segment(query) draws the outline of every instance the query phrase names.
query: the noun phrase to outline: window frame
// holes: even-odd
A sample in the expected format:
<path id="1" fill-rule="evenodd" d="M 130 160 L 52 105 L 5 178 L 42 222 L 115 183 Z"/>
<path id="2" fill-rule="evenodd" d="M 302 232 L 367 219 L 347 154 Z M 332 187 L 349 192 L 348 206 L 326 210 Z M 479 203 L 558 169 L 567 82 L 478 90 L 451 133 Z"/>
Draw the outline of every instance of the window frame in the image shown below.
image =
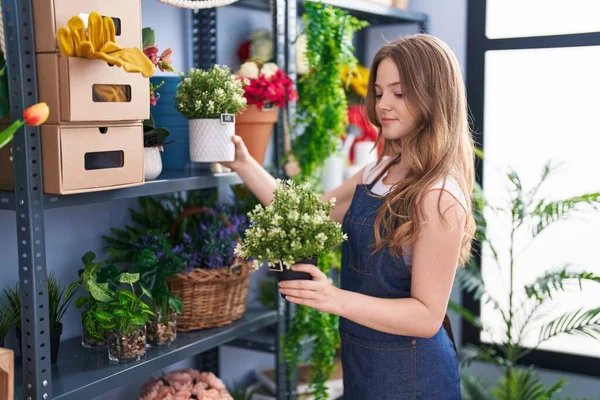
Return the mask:
<path id="1" fill-rule="evenodd" d="M 468 104 L 471 112 L 473 137 L 477 145 L 485 152 L 485 146 L 483 134 L 484 118 L 485 82 L 485 55 L 488 50 L 515 50 L 586 46 L 600 46 L 600 32 L 583 33 L 542 36 L 491 39 L 486 36 L 486 16 L 487 0 L 467 0 L 467 49 L 466 84 Z M 526 365 L 534 365 L 538 367 L 557 371 L 573 373 L 596 377 L 600 377 L 600 358 L 545 350 L 535 350 L 520 360 L 519 364 Z M 461 345 L 467 344 L 478 345 L 482 344 L 479 330 L 463 319 L 462 326 Z M 463 306 L 479 317 L 481 312 L 480 302 L 474 299 L 471 294 L 463 292 Z M 478 159 L 475 166 L 477 182 L 483 186 L 483 162 Z M 481 266 L 481 249 L 478 243 L 474 243 L 473 250 L 474 256 Z"/>

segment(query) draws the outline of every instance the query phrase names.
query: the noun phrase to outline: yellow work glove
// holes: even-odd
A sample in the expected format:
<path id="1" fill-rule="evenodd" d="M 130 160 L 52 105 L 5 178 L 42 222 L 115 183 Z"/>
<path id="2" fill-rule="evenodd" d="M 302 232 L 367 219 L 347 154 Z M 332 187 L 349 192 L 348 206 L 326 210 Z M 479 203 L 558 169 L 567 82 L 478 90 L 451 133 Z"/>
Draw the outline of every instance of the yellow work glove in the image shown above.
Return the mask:
<path id="1" fill-rule="evenodd" d="M 73 56 L 86 58 L 101 59 L 112 65 L 122 67 L 126 72 L 140 73 L 145 77 L 151 77 L 155 71 L 155 66 L 139 48 L 122 48 L 115 43 L 115 29 L 113 20 L 109 17 L 102 18 L 98 13 L 92 12 L 88 19 L 88 27 L 86 31 L 83 21 L 79 16 L 72 17 L 68 22 L 68 26 L 59 28 L 57 38 L 61 55 L 69 57 Z"/>

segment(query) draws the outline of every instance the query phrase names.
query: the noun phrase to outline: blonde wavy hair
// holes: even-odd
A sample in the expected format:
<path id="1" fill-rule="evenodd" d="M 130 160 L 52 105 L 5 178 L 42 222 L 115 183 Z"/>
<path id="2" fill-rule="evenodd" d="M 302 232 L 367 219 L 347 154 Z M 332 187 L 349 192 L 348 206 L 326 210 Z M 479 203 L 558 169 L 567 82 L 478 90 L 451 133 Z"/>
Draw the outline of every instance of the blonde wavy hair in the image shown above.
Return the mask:
<path id="1" fill-rule="evenodd" d="M 475 223 L 472 213 L 471 195 L 474 183 L 474 147 L 468 121 L 467 106 L 464 83 L 457 59 L 448 46 L 437 38 L 424 34 L 415 34 L 392 42 L 379 49 L 372 63 L 366 99 L 367 116 L 379 131 L 377 143 L 384 139 L 383 150 L 378 162 L 386 155 L 397 159 L 399 155 L 406 160 L 410 170 L 405 178 L 393 186 L 378 213 L 375 223 L 375 252 L 388 245 L 394 255 L 403 255 L 403 247 L 413 245 L 420 233 L 420 224 L 425 218 L 418 205 L 424 194 L 438 182 L 451 174 L 457 179 L 467 199 L 467 219 L 460 250 L 459 265 L 464 265 L 469 259 Z M 416 128 L 399 140 L 389 140 L 382 137 L 381 126 L 376 113 L 375 84 L 377 70 L 381 61 L 387 58 L 391 60 L 398 66 L 403 96 L 416 118 Z M 443 215 L 438 201 L 438 209 L 443 219 Z"/>

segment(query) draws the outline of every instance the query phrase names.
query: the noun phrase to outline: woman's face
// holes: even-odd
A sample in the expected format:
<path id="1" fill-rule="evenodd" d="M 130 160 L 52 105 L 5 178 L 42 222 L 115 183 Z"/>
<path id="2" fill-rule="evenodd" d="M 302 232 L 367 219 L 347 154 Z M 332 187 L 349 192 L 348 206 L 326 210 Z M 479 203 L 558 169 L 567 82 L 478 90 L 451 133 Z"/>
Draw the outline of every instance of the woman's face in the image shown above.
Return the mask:
<path id="1" fill-rule="evenodd" d="M 375 90 L 376 108 L 377 116 L 382 127 L 382 134 L 385 139 L 400 139 L 414 129 L 416 122 L 416 118 L 409 108 L 406 100 L 403 95 L 398 68 L 394 62 L 389 58 L 385 58 L 379 63 L 376 74 Z"/>

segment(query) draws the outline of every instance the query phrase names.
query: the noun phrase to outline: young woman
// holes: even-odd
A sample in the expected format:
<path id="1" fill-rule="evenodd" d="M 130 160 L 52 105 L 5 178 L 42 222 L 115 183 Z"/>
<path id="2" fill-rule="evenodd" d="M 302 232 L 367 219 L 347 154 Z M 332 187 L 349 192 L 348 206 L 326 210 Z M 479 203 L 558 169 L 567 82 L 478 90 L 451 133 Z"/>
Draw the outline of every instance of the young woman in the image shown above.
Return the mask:
<path id="1" fill-rule="evenodd" d="M 379 130 L 379 140 L 385 141 L 382 156 L 337 188 L 324 195 L 324 199 L 337 198 L 332 218 L 342 223 L 348 239 L 343 245 L 340 289 L 333 286 L 319 269 L 310 265 L 295 265 L 292 269 L 312 274 L 313 281 L 289 281 L 280 283 L 280 290 L 289 301 L 340 316 L 344 386 L 344 399 L 361 400 L 411 399 L 450 400 L 461 398 L 457 356 L 445 315 L 456 269 L 468 259 L 474 228 L 470 196 L 474 179 L 473 145 L 468 125 L 464 85 L 458 63 L 453 53 L 443 42 L 429 35 L 419 34 L 396 40 L 380 49 L 372 63 L 366 106 L 369 119 Z M 228 165 L 238 173 L 263 204 L 271 203 L 275 181 L 248 153 L 240 138 L 235 137 L 236 160 Z"/>

